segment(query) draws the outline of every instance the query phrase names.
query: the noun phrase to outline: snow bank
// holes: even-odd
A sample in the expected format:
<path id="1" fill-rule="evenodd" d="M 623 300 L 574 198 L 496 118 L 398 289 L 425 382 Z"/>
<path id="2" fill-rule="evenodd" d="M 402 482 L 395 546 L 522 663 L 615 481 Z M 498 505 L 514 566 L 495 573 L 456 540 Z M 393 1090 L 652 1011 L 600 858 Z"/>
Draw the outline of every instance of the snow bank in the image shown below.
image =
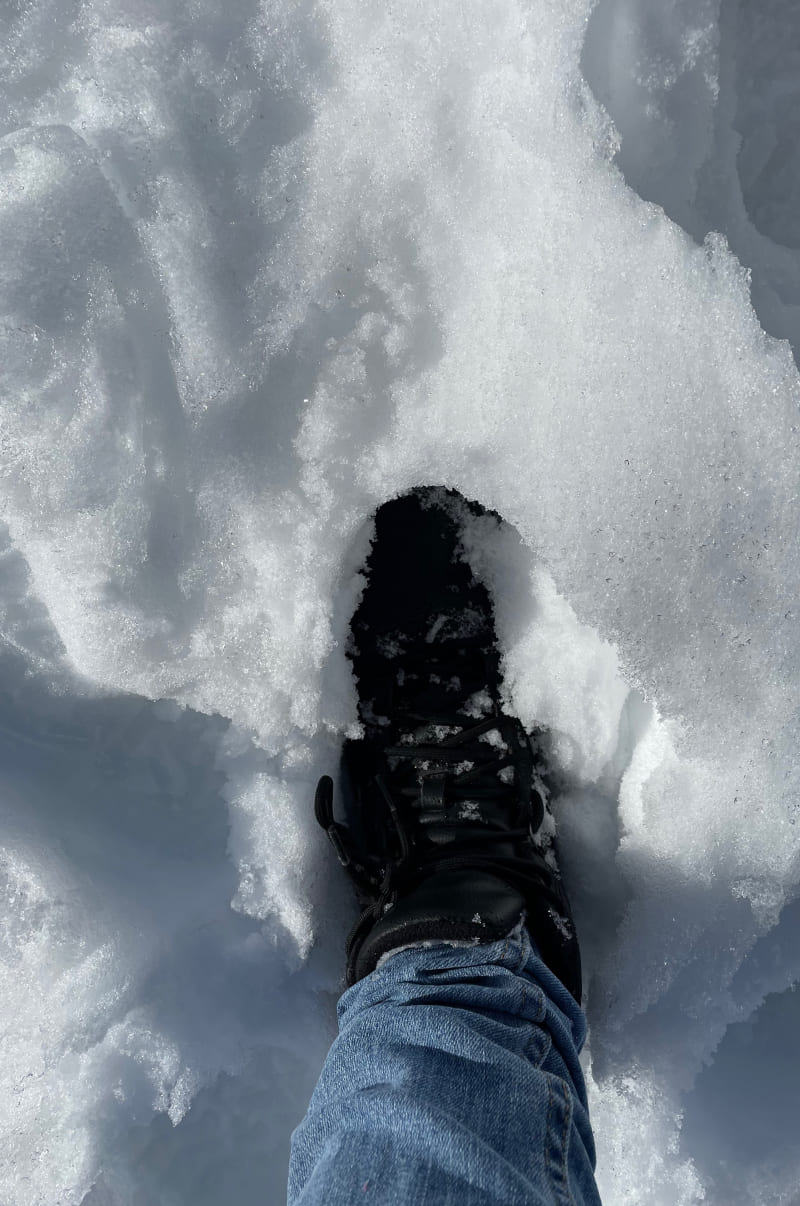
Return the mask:
<path id="1" fill-rule="evenodd" d="M 786 0 L 748 11 L 702 3 L 617 0 L 431 5 L 404 0 L 387 11 L 358 2 L 124 5 L 55 3 L 9 15 L 3 43 L 3 136 L 0 140 L 2 505 L 9 532 L 2 568 L 5 916 L 2 1010 L 7 1027 L 0 1196 L 19 1203 L 213 1202 L 234 1187 L 241 1201 L 282 1199 L 289 1129 L 300 1117 L 330 1036 L 350 897 L 311 819 L 312 786 L 355 721 L 355 694 L 343 648 L 376 506 L 418 482 L 444 482 L 501 513 L 470 531 L 469 555 L 495 588 L 511 706 L 528 722 L 546 722 L 564 783 L 558 806 L 564 865 L 587 955 L 591 1093 L 606 1203 L 776 1202 L 797 1183 L 792 1135 L 777 1122 L 746 1150 L 724 1142 L 717 1083 L 777 1085 L 758 1039 L 728 1050 L 738 1024 L 795 1043 L 799 957 L 788 920 L 798 885 L 798 378 L 792 356 L 800 283 L 793 199 L 791 11 Z"/>

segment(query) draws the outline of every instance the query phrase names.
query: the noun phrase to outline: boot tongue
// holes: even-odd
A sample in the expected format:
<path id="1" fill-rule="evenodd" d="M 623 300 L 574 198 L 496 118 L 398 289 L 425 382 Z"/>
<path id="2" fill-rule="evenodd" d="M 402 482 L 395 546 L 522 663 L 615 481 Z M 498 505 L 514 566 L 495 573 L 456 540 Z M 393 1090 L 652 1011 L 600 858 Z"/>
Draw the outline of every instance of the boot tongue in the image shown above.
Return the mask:
<path id="1" fill-rule="evenodd" d="M 526 902 L 519 892 L 494 875 L 465 869 L 447 872 L 425 880 L 406 899 L 401 899 L 379 919 L 361 946 L 348 971 L 348 984 L 372 972 L 382 956 L 402 946 L 434 942 L 487 942 L 507 936 L 523 916 Z"/>
<path id="2" fill-rule="evenodd" d="M 508 753 L 508 747 L 499 729 L 489 728 L 473 737 L 462 747 L 447 740 L 465 731 L 465 726 L 427 723 L 413 730 L 388 752 L 390 773 L 398 784 L 402 781 L 402 790 L 412 822 L 425 843 L 438 847 L 446 847 L 454 844 L 481 847 L 485 854 L 488 844 L 495 855 L 513 857 L 513 839 L 503 840 L 502 832 L 510 828 L 508 800 L 503 798 L 503 789 L 510 786 L 507 768 L 493 769 L 490 763 Z M 474 777 L 475 798 L 471 797 L 469 775 Z M 498 795 L 495 800 L 490 793 L 495 781 Z M 400 753 L 408 747 L 407 757 Z"/>

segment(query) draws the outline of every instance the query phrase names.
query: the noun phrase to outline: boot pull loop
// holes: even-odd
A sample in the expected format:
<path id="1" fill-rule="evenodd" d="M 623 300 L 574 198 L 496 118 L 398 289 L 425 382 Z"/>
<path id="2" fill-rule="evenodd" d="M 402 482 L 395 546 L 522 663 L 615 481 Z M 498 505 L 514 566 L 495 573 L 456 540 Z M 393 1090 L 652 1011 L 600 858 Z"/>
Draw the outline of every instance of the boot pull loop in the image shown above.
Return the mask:
<path id="1" fill-rule="evenodd" d="M 545 806 L 541 795 L 538 790 L 532 787 L 528 801 L 529 823 L 529 839 L 532 846 L 537 847 L 538 845 L 537 837 L 545 816 Z"/>
<path id="2" fill-rule="evenodd" d="M 320 826 L 327 831 L 329 827 L 333 822 L 333 779 L 327 775 L 323 775 L 319 780 L 316 788 L 314 804 L 315 817 Z"/>
<path id="3" fill-rule="evenodd" d="M 346 843 L 346 830 L 335 822 L 333 818 L 333 779 L 329 776 L 323 775 L 318 782 L 315 794 L 314 805 L 315 816 L 317 821 L 326 832 L 341 865 L 346 868 L 350 866 L 352 858 Z"/>

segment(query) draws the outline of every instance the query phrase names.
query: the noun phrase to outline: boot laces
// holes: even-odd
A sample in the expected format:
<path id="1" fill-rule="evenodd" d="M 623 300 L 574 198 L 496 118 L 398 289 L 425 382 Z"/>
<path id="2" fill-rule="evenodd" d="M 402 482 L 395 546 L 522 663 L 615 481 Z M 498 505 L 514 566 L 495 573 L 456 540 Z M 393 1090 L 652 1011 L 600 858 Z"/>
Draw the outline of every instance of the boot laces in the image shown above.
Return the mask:
<path id="1" fill-rule="evenodd" d="M 386 840 L 380 854 L 360 849 L 348 826 L 333 820 L 333 781 L 326 775 L 319 780 L 315 800 L 315 814 L 366 904 L 347 941 L 348 959 L 354 959 L 364 933 L 404 894 L 425 878 L 446 871 L 469 869 L 494 874 L 525 895 L 533 890 L 560 904 L 540 832 L 545 815 L 544 786 L 536 782 L 532 742 L 520 721 L 502 711 L 496 694 L 497 668 L 480 643 L 479 633 L 474 640 L 439 641 L 435 647 L 401 648 L 395 662 L 396 676 L 385 699 L 368 710 L 367 735 L 380 748 L 379 769 L 368 786 L 370 796 L 385 808 Z"/>

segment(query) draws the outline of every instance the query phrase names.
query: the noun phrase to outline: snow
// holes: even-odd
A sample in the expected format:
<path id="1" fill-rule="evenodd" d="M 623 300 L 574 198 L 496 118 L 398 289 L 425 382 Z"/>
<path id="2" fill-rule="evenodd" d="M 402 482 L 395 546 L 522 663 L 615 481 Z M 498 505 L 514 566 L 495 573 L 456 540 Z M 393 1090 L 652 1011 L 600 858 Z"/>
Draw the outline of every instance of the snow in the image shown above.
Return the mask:
<path id="1" fill-rule="evenodd" d="M 256 0 L 206 3 L 50 0 L 7 8 L 2 18 L 0 168 L 0 490 L 6 527 L 0 548 L 2 889 L 0 1201 L 114 1206 L 283 1200 L 289 1133 L 302 1114 L 331 1037 L 353 899 L 312 813 L 313 786 L 356 725 L 355 693 L 344 649 L 376 506 L 418 482 L 444 482 L 504 516 L 471 525 L 466 552 L 495 590 L 510 705 L 526 723 L 546 724 L 563 783 L 554 803 L 587 973 L 588 1075 L 604 1202 L 762 1206 L 797 1201 L 798 924 L 798 446 L 800 271 L 797 134 L 798 14 L 790 0 L 719 5 L 713 0 L 491 0 L 483 5 Z"/>

